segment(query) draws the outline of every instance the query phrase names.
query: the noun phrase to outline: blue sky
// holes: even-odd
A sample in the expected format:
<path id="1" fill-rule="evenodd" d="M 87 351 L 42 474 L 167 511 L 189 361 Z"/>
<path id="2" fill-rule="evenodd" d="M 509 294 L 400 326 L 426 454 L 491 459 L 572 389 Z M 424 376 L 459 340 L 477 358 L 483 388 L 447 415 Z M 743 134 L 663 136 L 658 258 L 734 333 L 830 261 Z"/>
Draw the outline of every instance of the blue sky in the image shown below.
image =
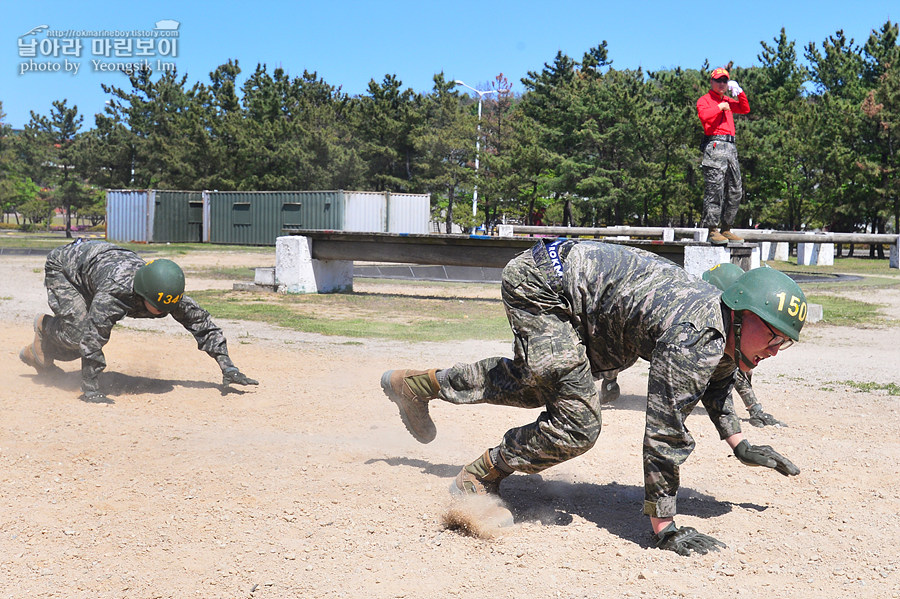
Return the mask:
<path id="1" fill-rule="evenodd" d="M 175 64 L 180 74 L 188 74 L 188 82 L 208 82 L 209 73 L 230 58 L 239 60 L 245 78 L 261 62 L 272 70 L 279 65 L 294 77 L 308 69 L 349 94 L 364 94 L 370 80 L 393 74 L 414 91 L 428 92 L 434 74 L 443 71 L 448 79 L 459 79 L 474 87 L 483 87 L 501 72 L 522 92 L 520 80 L 529 71 L 540 71 L 560 50 L 576 59 L 605 39 L 615 68 L 699 68 L 706 59 L 715 67 L 731 60 L 742 66 L 756 65 L 761 41 L 771 42 L 783 26 L 801 58 L 807 42 L 819 43 L 840 29 L 861 44 L 888 20 L 900 20 L 900 2 L 873 0 L 856 5 L 848 0 L 724 2 L 561 0 L 553 1 L 385 0 L 374 2 L 348 0 L 227 2 L 160 1 L 149 3 L 35 0 L 30 2 L 4 2 L 0 36 L 0 97 L 8 124 L 20 129 L 30 119 L 30 111 L 48 115 L 53 101 L 65 99 L 85 116 L 84 128 L 94 127 L 93 117 L 110 97 L 101 90 L 101 83 L 128 88 L 127 77 L 120 72 L 102 72 L 112 63 L 136 62 L 139 58 L 92 55 L 95 43 L 102 53 L 100 38 L 84 36 L 79 56 L 71 45 L 67 57 L 53 47 L 46 30 L 30 36 L 24 34 L 43 24 L 56 31 L 75 30 L 83 32 L 153 30 L 158 20 L 178 20 L 177 57 L 170 46 L 156 38 L 152 51 L 145 48 L 148 61 Z M 34 59 L 21 56 L 20 39 L 39 43 Z M 59 72 L 22 71 L 42 65 Z M 141 35 L 132 38 L 132 54 Z"/>

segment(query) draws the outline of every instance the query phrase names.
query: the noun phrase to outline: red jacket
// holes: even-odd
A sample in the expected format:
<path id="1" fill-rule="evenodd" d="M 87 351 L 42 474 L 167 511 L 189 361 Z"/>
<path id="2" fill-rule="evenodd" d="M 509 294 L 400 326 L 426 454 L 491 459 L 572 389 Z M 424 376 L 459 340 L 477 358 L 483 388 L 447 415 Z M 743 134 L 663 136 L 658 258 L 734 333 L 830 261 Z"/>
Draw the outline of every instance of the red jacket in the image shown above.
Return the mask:
<path id="1" fill-rule="evenodd" d="M 735 130 L 733 114 L 746 114 L 750 112 L 749 102 L 745 93 L 741 92 L 736 99 L 720 95 L 711 90 L 697 100 L 697 112 L 703 126 L 705 135 L 735 135 Z M 721 111 L 717 105 L 724 100 L 730 104 L 731 111 Z"/>

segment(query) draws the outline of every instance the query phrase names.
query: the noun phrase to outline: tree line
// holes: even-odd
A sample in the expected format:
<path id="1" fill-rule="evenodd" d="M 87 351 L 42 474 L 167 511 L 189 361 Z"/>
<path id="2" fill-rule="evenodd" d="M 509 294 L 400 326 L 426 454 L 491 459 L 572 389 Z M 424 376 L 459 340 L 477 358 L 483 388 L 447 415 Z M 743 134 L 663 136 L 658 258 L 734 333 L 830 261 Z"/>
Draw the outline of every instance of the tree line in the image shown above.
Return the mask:
<path id="1" fill-rule="evenodd" d="M 103 189 L 250 190 L 361 190 L 430 193 L 436 221 L 465 228 L 504 221 L 528 224 L 694 226 L 700 217 L 703 188 L 699 149 L 703 134 L 696 112 L 696 99 L 708 91 L 710 65 L 654 71 L 614 68 L 605 40 L 578 59 L 561 53 L 522 79 L 525 91 L 517 95 L 503 74 L 484 86 L 481 120 L 476 100 L 439 72 L 429 93 L 416 93 L 391 74 L 370 82 L 366 93 L 351 96 L 309 71 L 295 77 L 261 63 L 239 87 L 240 63 L 230 59 L 210 73 L 208 82 L 189 82 L 187 75 L 139 71 L 129 76 L 128 86 L 102 85 L 110 98 L 90 129 L 84 129 L 84 116 L 65 99 L 54 102 L 48 115 L 34 113 L 21 133 L 0 124 L 0 199 L 4 213 L 35 223 L 45 221 L 55 207 L 98 223 L 103 215 Z M 736 224 L 791 230 L 823 228 L 834 231 L 900 232 L 900 186 L 898 182 L 900 67 L 897 25 L 888 21 L 859 45 L 839 31 L 818 44 L 811 42 L 802 48 L 803 62 L 784 29 L 769 42 L 761 42 L 756 65 L 732 67 L 731 73 L 748 94 L 752 113 L 735 119 L 745 194 Z M 470 208 L 477 189 L 477 215 Z"/>

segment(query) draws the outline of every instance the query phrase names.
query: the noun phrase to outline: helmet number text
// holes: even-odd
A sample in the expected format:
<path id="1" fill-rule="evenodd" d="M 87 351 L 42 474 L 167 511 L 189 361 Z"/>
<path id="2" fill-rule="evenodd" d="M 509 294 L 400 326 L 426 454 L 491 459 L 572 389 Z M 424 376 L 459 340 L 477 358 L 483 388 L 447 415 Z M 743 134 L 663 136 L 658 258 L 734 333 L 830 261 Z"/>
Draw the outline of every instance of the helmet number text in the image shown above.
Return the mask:
<path id="1" fill-rule="evenodd" d="M 807 314 L 807 303 L 802 301 L 797 297 L 792 294 L 788 303 L 787 312 L 790 317 L 795 317 L 801 322 L 805 321 Z M 783 312 L 785 308 L 786 298 L 787 297 L 785 292 L 781 292 L 774 295 L 779 298 L 778 311 Z"/>
<path id="2" fill-rule="evenodd" d="M 177 304 L 182 298 L 183 294 L 181 294 L 174 296 L 160 292 L 158 295 L 157 303 L 162 304 L 170 305 L 171 304 Z"/>

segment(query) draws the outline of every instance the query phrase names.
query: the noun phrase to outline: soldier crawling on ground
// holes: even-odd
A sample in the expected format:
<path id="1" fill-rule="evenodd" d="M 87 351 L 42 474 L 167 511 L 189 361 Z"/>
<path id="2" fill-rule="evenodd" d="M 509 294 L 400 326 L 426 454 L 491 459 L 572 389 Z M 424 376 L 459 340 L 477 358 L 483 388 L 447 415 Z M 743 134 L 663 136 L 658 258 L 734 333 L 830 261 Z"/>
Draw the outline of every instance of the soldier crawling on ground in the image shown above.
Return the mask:
<path id="1" fill-rule="evenodd" d="M 170 315 L 194 336 L 200 349 L 215 359 L 222 371 L 224 384 L 257 385 L 256 381 L 243 374 L 231 361 L 223 332 L 211 319 L 209 313 L 184 294 L 185 280 L 183 270 L 171 260 L 159 259 L 146 263 L 136 253 L 103 241 L 78 240 L 50 251 L 45 266 L 45 285 L 53 316 L 39 313 L 34 320 L 35 338 L 19 354 L 20 359 L 41 374 L 59 370 L 54 362 L 81 359 L 83 401 L 106 403 L 110 401 L 101 389 L 100 374 L 107 366 L 102 348 L 108 342 L 113 325 L 126 316 L 134 318 L 161 318 Z"/>
<path id="2" fill-rule="evenodd" d="M 499 496 L 500 482 L 513 472 L 536 473 L 588 451 L 598 439 L 601 426 L 600 399 L 594 376 L 621 368 L 641 356 L 650 362 L 646 424 L 643 446 L 645 493 L 643 512 L 649 516 L 657 547 L 686 555 L 709 552 L 725 544 L 690 527 L 678 528 L 674 523 L 680 466 L 694 449 L 694 441 L 686 425 L 686 418 L 701 401 L 717 430 L 743 465 L 768 467 L 786 476 L 798 475 L 799 468 L 768 446 L 753 446 L 744 438 L 730 397 L 736 368 L 746 372 L 797 341 L 806 316 L 806 296 L 790 278 L 774 269 L 760 268 L 746 273 L 723 294 L 667 260 L 640 250 L 597 241 L 544 240 L 512 260 L 503 270 L 501 292 L 514 337 L 514 358 L 496 357 L 443 369 L 386 371 L 381 380 L 382 389 L 397 406 L 408 431 L 423 444 L 433 440 L 437 432 L 427 405 L 434 398 L 457 404 L 482 403 L 544 409 L 535 423 L 509 430 L 501 442 L 461 469 L 451 486 L 452 493 Z"/>
<path id="3" fill-rule="evenodd" d="M 777 426 L 786 426 L 772 415 L 765 412 L 752 387 L 752 371 L 745 372 L 738 368 L 735 372 L 734 388 L 738 393 L 750 415 L 748 422 L 754 427 Z M 723 292 L 745 272 L 734 263 L 723 263 L 715 266 L 703 273 L 701 278 L 705 281 L 714 285 Z M 617 381 L 618 373 L 628 368 L 630 364 L 621 369 L 602 373 L 602 381 L 600 385 L 600 392 L 601 404 L 606 404 L 616 401 L 620 395 L 620 388 Z"/>

